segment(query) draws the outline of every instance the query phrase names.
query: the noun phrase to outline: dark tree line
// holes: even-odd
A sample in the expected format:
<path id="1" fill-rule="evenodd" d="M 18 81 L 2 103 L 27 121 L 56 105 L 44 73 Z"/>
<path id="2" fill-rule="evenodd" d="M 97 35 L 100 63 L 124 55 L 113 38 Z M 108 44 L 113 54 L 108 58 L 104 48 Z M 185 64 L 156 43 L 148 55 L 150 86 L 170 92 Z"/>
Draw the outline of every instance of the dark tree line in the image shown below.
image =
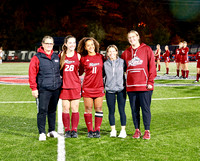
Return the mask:
<path id="1" fill-rule="evenodd" d="M 110 44 L 116 44 L 120 49 L 124 49 L 128 45 L 127 40 L 127 32 L 132 29 L 139 31 L 143 42 L 147 43 L 149 45 L 153 45 L 158 43 L 163 44 L 170 44 L 177 43 L 182 39 L 189 39 L 193 43 L 199 43 L 200 23 L 195 20 L 195 26 L 193 21 L 189 22 L 185 22 L 187 25 L 183 26 L 188 29 L 186 33 L 185 31 L 178 21 L 177 22 L 169 11 L 169 8 L 155 0 L 143 0 L 89 0 L 85 1 L 79 0 L 68 1 L 42 0 L 29 1 L 25 0 L 20 0 L 16 1 L 12 0 L 1 0 L 0 7 L 0 45 L 2 44 L 5 50 L 10 49 L 27 49 L 31 50 L 35 49 L 36 43 L 40 42 L 44 35 L 50 35 L 54 37 L 64 37 L 69 34 L 74 35 L 79 40 L 84 36 L 94 36 L 100 43 L 103 50 Z M 191 27 L 188 23 L 193 24 L 192 29 Z"/>

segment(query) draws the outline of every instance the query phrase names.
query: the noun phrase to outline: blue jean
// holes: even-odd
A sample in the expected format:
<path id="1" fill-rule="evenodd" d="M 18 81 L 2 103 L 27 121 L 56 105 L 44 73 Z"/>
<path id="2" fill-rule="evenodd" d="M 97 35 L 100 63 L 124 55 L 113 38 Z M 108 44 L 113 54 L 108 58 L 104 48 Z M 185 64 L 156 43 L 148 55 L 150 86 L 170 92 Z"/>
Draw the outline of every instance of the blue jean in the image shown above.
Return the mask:
<path id="1" fill-rule="evenodd" d="M 129 97 L 130 104 L 132 112 L 132 117 L 135 128 L 136 129 L 140 129 L 140 106 L 142 110 L 143 121 L 145 130 L 150 130 L 151 114 L 150 110 L 151 100 L 152 95 L 153 91 L 136 91 L 132 92 L 127 92 Z"/>
<path id="2" fill-rule="evenodd" d="M 110 126 L 116 125 L 115 124 L 115 112 L 116 96 L 117 96 L 118 109 L 120 116 L 121 126 L 125 126 L 126 124 L 126 116 L 125 111 L 126 95 L 126 91 L 125 89 L 119 92 L 111 93 L 110 93 L 106 91 L 106 98 L 107 104 L 109 111 L 109 120 Z"/>

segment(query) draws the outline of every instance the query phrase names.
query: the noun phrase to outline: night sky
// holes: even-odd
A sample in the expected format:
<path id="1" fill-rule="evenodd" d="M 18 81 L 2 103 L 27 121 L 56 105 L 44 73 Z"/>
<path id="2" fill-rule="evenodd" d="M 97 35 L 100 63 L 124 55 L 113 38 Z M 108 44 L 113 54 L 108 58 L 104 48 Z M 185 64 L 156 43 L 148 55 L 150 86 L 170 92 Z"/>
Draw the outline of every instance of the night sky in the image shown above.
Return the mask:
<path id="1" fill-rule="evenodd" d="M 79 40 L 85 36 L 93 36 L 100 42 L 102 49 L 113 42 L 121 48 L 123 48 L 127 45 L 126 34 L 132 29 L 137 30 L 140 34 L 144 42 L 150 45 L 154 45 L 158 43 L 163 44 L 176 44 L 180 41 L 185 40 L 192 44 L 200 44 L 200 0 L 122 0 L 89 0 L 85 1 L 79 0 L 68 1 L 38 0 L 33 1 L 21 0 L 16 1 L 12 0 L 1 0 L 0 7 L 0 44 L 3 45 L 4 49 L 34 49 L 36 44 L 41 41 L 42 37 L 45 35 L 50 35 L 54 37 L 64 37 L 70 34 L 74 35 Z"/>

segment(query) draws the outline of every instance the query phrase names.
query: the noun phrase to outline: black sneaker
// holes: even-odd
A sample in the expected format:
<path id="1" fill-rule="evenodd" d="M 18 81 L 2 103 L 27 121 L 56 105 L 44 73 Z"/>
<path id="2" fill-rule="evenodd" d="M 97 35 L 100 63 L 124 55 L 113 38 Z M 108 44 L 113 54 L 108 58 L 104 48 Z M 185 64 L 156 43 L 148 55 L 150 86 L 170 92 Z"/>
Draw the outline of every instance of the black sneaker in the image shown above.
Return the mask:
<path id="1" fill-rule="evenodd" d="M 100 138 L 100 131 L 96 130 L 93 134 L 93 137 L 96 138 Z"/>
<path id="2" fill-rule="evenodd" d="M 88 138 L 93 138 L 93 133 L 94 132 L 90 131 L 88 133 Z"/>
<path id="3" fill-rule="evenodd" d="M 71 132 L 70 131 L 66 131 L 64 136 L 66 137 L 64 138 L 71 138 Z"/>
<path id="4" fill-rule="evenodd" d="M 76 131 L 72 131 L 71 134 L 71 138 L 78 138 L 78 135 Z"/>

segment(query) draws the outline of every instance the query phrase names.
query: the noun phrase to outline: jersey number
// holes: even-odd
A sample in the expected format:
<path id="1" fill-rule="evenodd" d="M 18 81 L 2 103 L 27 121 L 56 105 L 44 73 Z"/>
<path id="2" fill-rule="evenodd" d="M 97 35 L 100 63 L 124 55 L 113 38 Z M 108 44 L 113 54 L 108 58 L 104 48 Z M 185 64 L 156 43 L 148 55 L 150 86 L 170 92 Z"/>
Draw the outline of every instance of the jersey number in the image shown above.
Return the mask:
<path id="1" fill-rule="evenodd" d="M 66 65 L 65 71 L 74 71 L 74 65 Z"/>
<path id="2" fill-rule="evenodd" d="M 92 74 L 96 74 L 97 68 L 98 67 L 93 67 L 92 72 Z"/>

